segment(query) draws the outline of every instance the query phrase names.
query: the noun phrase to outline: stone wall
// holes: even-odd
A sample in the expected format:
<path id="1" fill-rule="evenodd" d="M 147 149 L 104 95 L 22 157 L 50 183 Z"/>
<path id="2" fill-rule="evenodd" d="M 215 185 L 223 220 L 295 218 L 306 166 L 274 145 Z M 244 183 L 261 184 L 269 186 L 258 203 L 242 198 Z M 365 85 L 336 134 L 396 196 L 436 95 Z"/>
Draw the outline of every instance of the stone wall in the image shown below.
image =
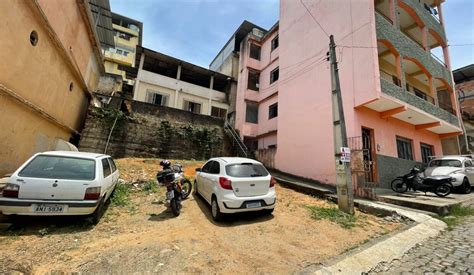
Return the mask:
<path id="1" fill-rule="evenodd" d="M 377 165 L 379 177 L 379 186 L 383 188 L 390 188 L 391 181 L 397 177 L 402 176 L 406 174 L 416 165 L 422 168 L 423 164 L 420 162 L 402 159 L 399 158 L 382 155 L 377 154 Z"/>
<path id="2" fill-rule="evenodd" d="M 125 101 L 129 115 L 115 109 L 109 109 L 91 108 L 88 115 L 79 145 L 80 151 L 104 153 L 109 133 L 116 117 L 118 116 L 117 122 L 112 134 L 106 153 L 116 158 L 129 157 L 152 157 L 174 159 L 193 159 L 204 160 L 211 157 L 232 155 L 231 147 L 223 128 L 224 120 L 208 116 L 194 114 L 186 111 L 135 101 Z"/>

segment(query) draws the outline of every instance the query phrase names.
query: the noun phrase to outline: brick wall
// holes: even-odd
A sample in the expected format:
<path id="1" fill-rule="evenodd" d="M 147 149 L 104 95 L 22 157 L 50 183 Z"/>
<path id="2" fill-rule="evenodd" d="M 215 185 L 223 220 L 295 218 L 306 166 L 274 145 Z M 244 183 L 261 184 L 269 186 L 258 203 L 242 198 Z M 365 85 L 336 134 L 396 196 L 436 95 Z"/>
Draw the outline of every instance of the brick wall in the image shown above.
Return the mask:
<path id="1" fill-rule="evenodd" d="M 108 146 L 107 153 L 115 158 L 130 157 L 151 157 L 175 159 L 195 159 L 204 160 L 211 157 L 232 155 L 231 147 L 223 128 L 224 120 L 208 116 L 194 114 L 186 111 L 135 101 L 125 101 L 125 105 L 128 106 L 129 114 L 127 115 L 115 109 L 90 108 L 79 145 L 80 151 L 103 153 L 106 146 L 108 136 L 116 116 L 119 116 Z"/>

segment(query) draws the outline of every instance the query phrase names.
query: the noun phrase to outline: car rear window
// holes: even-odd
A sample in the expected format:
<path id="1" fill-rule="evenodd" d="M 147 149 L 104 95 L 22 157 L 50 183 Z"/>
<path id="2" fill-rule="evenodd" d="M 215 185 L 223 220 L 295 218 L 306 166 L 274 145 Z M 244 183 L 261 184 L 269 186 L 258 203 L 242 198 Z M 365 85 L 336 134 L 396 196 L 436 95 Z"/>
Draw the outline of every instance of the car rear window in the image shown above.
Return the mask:
<path id="1" fill-rule="evenodd" d="M 22 177 L 47 178 L 58 179 L 81 180 L 94 180 L 95 176 L 95 162 L 94 160 L 78 158 L 46 155 L 38 155 L 21 170 L 18 175 Z"/>
<path id="2" fill-rule="evenodd" d="M 462 166 L 461 161 L 452 159 L 439 159 L 435 160 L 432 160 L 429 165 L 429 167 L 460 167 Z"/>
<path id="3" fill-rule="evenodd" d="M 228 165 L 225 167 L 226 171 L 226 174 L 233 177 L 259 177 L 268 176 L 269 174 L 268 172 L 263 165 L 259 164 L 249 163 L 243 163 L 239 164 L 232 164 Z"/>

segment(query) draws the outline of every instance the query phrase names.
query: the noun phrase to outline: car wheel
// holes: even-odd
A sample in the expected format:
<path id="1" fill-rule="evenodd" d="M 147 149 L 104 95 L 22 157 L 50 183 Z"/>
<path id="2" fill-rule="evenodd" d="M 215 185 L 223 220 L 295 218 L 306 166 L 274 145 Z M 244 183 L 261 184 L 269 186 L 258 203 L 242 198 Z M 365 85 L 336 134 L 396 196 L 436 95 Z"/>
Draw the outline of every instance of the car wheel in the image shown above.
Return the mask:
<path id="1" fill-rule="evenodd" d="M 211 213 L 214 221 L 218 221 L 222 220 L 223 215 L 220 211 L 220 209 L 217 200 L 215 196 L 212 197 L 211 208 Z"/>
<path id="2" fill-rule="evenodd" d="M 462 193 L 465 194 L 469 194 L 471 191 L 471 186 L 468 179 L 466 178 L 464 178 L 463 183 L 460 188 Z"/>
<path id="3" fill-rule="evenodd" d="M 97 225 L 102 217 L 104 212 L 105 200 L 105 194 L 104 196 L 99 203 L 99 204 L 94 212 L 91 217 L 92 217 L 92 223 L 95 225 Z"/>

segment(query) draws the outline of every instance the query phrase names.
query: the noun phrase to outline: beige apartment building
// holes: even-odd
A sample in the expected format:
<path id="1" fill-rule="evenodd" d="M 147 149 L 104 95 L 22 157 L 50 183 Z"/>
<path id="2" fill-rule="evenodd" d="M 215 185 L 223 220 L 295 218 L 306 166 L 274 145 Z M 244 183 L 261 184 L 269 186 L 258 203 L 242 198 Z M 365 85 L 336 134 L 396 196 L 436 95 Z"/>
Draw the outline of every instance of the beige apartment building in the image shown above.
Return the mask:
<path id="1" fill-rule="evenodd" d="M 85 0 L 70 1 L 56 0 L 32 0 L 30 1 L 0 1 L 0 16 L 2 20 L 0 47 L 0 127 L 0 175 L 13 172 L 19 165 L 36 152 L 68 148 L 67 141 L 74 141 L 80 133 L 91 95 L 91 91 L 96 89 L 100 78 L 104 73 L 103 59 L 100 45 L 89 3 Z M 109 2 L 104 0 L 96 0 L 94 2 Z"/>
<path id="2" fill-rule="evenodd" d="M 232 77 L 207 69 L 198 66 L 170 56 L 145 48 L 138 46 L 136 63 L 139 64 L 138 71 L 135 82 L 133 99 L 139 101 L 146 102 L 163 106 L 186 110 L 197 114 L 208 115 L 224 118 L 227 114 L 229 108 L 228 101 L 229 92 L 236 87 Z"/>

